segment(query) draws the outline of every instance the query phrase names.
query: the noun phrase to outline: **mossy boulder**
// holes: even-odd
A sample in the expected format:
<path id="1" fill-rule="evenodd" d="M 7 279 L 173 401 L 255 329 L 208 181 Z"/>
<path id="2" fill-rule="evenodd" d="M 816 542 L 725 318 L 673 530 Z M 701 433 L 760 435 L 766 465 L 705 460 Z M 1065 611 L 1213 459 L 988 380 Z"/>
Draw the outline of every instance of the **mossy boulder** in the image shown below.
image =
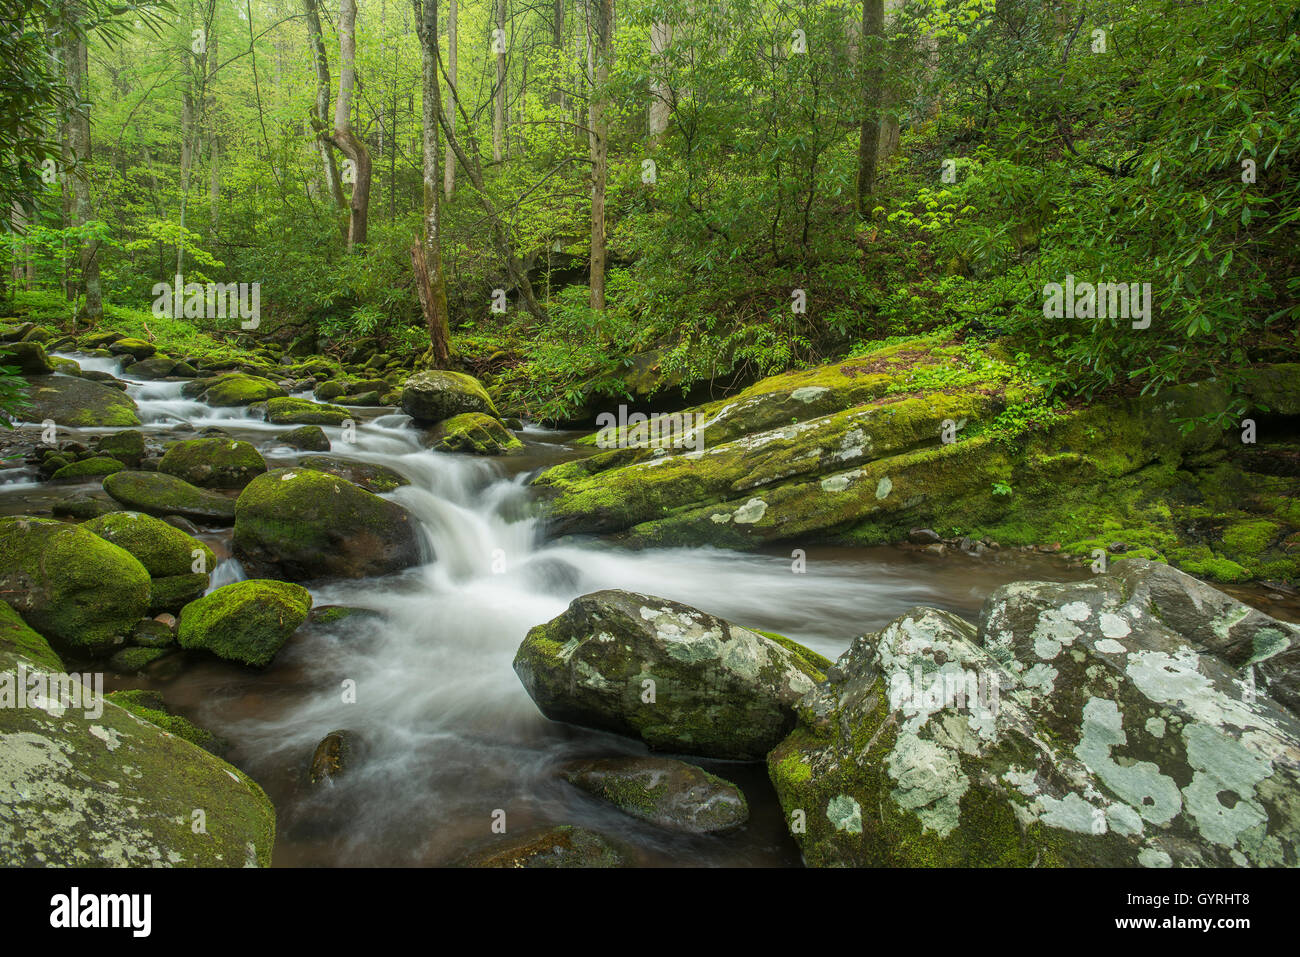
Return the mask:
<path id="1" fill-rule="evenodd" d="M 171 357 L 160 354 L 156 354 L 142 360 L 129 364 L 123 369 L 122 374 L 128 378 L 149 380 L 162 379 L 173 375 L 179 363 Z"/>
<path id="2" fill-rule="evenodd" d="M 248 442 L 214 437 L 180 441 L 170 446 L 158 464 L 158 471 L 175 476 L 195 486 L 223 489 L 240 489 L 247 485 L 253 478 L 267 470 L 266 462 L 256 448 Z"/>
<path id="3" fill-rule="evenodd" d="M 103 487 L 113 498 L 129 508 L 157 516 L 178 515 L 201 522 L 219 525 L 230 525 L 235 518 L 235 500 L 214 492 L 199 488 L 179 478 L 165 473 L 142 471 L 122 471 L 109 476 L 104 480 Z"/>
<path id="4" fill-rule="evenodd" d="M 138 430 L 127 429 L 100 436 L 95 442 L 95 448 L 98 452 L 116 459 L 132 468 L 137 467 L 144 456 L 146 450 L 144 434 Z"/>
<path id="5" fill-rule="evenodd" d="M 914 608 L 876 633 L 858 638 L 832 669 L 832 678 L 802 699 L 798 727 L 768 755 L 769 772 L 795 837 L 812 866 L 1294 866 L 1300 859 L 1300 814 L 1293 799 L 1300 776 L 1294 753 L 1300 742 L 1300 721 L 1202 641 L 1212 635 L 1221 649 L 1235 644 L 1227 596 L 1193 614 L 1198 592 L 1147 566 L 1132 564 L 1128 570 L 1067 584 L 1025 582 L 1004 586 L 988 598 L 977 627 L 938 609 Z M 1262 625 L 1255 622 L 1236 638 L 1258 635 Z"/>
<path id="6" fill-rule="evenodd" d="M 310 593 L 303 587 L 292 583 L 266 580 L 245 580 L 221 587 L 209 594 L 186 605 L 180 615 L 177 632 L 178 643 L 185 649 L 203 649 L 224 659 L 258 667 L 266 666 L 307 617 L 312 603 Z"/>
<path id="7" fill-rule="evenodd" d="M 298 581 L 332 577 L 364 577 L 389 573 L 417 564 L 421 556 L 414 520 L 401 506 L 379 497 L 342 478 L 319 471 L 302 468 L 280 468 L 253 479 L 240 496 L 236 505 L 234 548 L 236 556 L 255 573 Z"/>
<path id="8" fill-rule="evenodd" d="M 55 372 L 55 366 L 40 342 L 21 341 L 0 345 L 0 366 L 16 366 L 20 375 L 27 376 L 45 376 Z"/>
<path id="9" fill-rule="evenodd" d="M 459 866 L 477 868 L 526 868 L 557 869 L 580 868 L 612 868 L 630 866 L 633 860 L 627 850 L 597 832 L 568 825 L 531 830 L 521 835 L 506 836 L 490 846 L 477 850 L 460 861 Z"/>
<path id="10" fill-rule="evenodd" d="M 152 580 L 149 614 L 158 614 L 163 612 L 178 613 L 190 602 L 202 596 L 210 585 L 210 575 L 203 573 L 182 574 L 156 577 Z"/>
<path id="11" fill-rule="evenodd" d="M 157 350 L 155 345 L 146 341 L 134 338 L 120 338 L 107 345 L 108 350 L 112 355 L 129 356 L 137 360 L 144 360 L 156 354 Z"/>
<path id="12" fill-rule="evenodd" d="M 240 373 L 230 373 L 211 380 L 196 379 L 191 387 L 195 395 L 201 394 L 204 401 L 213 406 L 224 407 L 244 406 L 278 397 L 284 397 L 286 393 L 278 384 L 266 378 Z M 199 383 L 205 383 L 200 389 Z M 183 394 L 189 394 L 183 390 Z"/>
<path id="13" fill-rule="evenodd" d="M 209 573 L 216 565 L 215 555 L 208 546 L 179 529 L 153 516 L 133 511 L 121 511 L 107 514 L 84 523 L 83 527 L 132 554 L 154 578 Z"/>
<path id="14" fill-rule="evenodd" d="M 123 463 L 112 457 L 97 455 L 64 465 L 55 471 L 51 477 L 55 480 L 76 480 L 101 477 L 113 474 L 126 468 Z"/>
<path id="15" fill-rule="evenodd" d="M 108 660 L 108 668 L 120 674 L 133 675 L 144 671 L 154 662 L 174 653 L 175 648 L 156 648 L 136 646 L 131 646 L 115 652 Z"/>
<path id="16" fill-rule="evenodd" d="M 148 572 L 134 556 L 82 527 L 51 520 L 13 516 L 0 518 L 0 592 L 32 629 L 70 649 L 94 654 L 118 646 L 148 608 L 150 589 Z"/>
<path id="17" fill-rule="evenodd" d="M 759 760 L 794 727 L 796 702 L 824 675 L 804 657 L 754 632 L 670 600 L 608 589 L 575 599 L 562 615 L 529 631 L 515 656 L 514 669 L 530 695 L 547 718 L 638 737 L 654 749 L 726 759 Z"/>
<path id="18" fill-rule="evenodd" d="M 102 715 L 71 707 L 56 714 L 37 708 L 0 708 L 0 789 L 7 797 L 0 805 L 0 867 L 236 867 L 269 865 L 275 836 L 275 810 L 263 790 L 245 774 L 193 744 L 124 709 L 112 700 L 103 700 Z M 13 671 L 17 658 L 0 648 L 0 670 Z M 203 811 L 203 830 L 195 828 L 196 810 Z"/>
<path id="19" fill-rule="evenodd" d="M 484 413 L 472 412 L 456 415 L 439 423 L 430 430 L 426 438 L 427 446 L 436 451 L 485 455 L 501 455 L 516 454 L 523 451 L 523 443 L 498 420 Z"/>
<path id="20" fill-rule="evenodd" d="M 748 806 L 743 794 L 735 785 L 694 765 L 673 759 L 641 756 L 596 759 L 570 762 L 561 769 L 561 776 L 576 787 L 617 807 L 629 815 L 667 829 L 697 834 L 718 833 L 738 828 L 748 820 Z"/>
<path id="21" fill-rule="evenodd" d="M 4 601 L 0 601 L 0 654 L 8 653 L 19 656 L 47 671 L 60 672 L 64 671 L 64 665 L 59 656 L 50 646 L 44 637 L 30 628 L 13 608 Z"/>
<path id="22" fill-rule="evenodd" d="M 373 493 L 382 494 L 410 484 L 409 480 L 394 470 L 382 465 L 343 458 L 338 456 L 316 455 L 307 455 L 300 459 L 301 466 L 341 477 Z"/>
<path id="23" fill-rule="evenodd" d="M 332 446 L 324 430 L 315 425 L 305 425 L 279 435 L 276 440 L 282 444 L 299 450 L 313 452 L 328 452 Z"/>
<path id="24" fill-rule="evenodd" d="M 170 734 L 183 739 L 214 755 L 220 755 L 225 745 L 218 737 L 183 717 L 175 714 L 168 708 L 162 696 L 156 691 L 134 689 L 112 692 L 106 695 L 106 699 Z"/>
<path id="25" fill-rule="evenodd" d="M 61 427 L 88 428 L 137 426 L 141 424 L 134 400 L 119 390 L 92 380 L 78 377 L 55 375 L 51 376 L 34 376 L 29 379 L 28 399 L 32 406 L 21 411 L 22 418 L 34 422 L 51 420 Z"/>
<path id="26" fill-rule="evenodd" d="M 406 380 L 401 393 L 401 409 L 418 422 L 436 423 L 463 413 L 477 412 L 496 417 L 498 413 L 486 390 L 478 380 L 464 373 L 431 370 L 417 373 Z"/>
<path id="27" fill-rule="evenodd" d="M 317 403 L 304 399 L 287 397 L 270 399 L 266 404 L 265 416 L 267 421 L 277 425 L 298 424 L 339 426 L 353 418 L 352 414 L 347 410 L 339 406 Z"/>

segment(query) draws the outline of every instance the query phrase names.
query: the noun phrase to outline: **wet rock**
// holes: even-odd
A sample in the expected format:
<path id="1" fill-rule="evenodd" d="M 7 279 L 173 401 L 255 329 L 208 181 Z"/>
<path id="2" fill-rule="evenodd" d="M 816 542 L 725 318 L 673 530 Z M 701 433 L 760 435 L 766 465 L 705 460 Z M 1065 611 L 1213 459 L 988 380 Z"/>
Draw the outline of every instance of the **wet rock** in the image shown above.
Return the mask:
<path id="1" fill-rule="evenodd" d="M 485 455 L 499 455 L 516 454 L 523 451 L 523 443 L 499 421 L 486 413 L 463 413 L 442 421 L 428 431 L 426 438 L 426 446 L 436 451 Z"/>
<path id="2" fill-rule="evenodd" d="M 181 390 L 184 395 L 202 395 L 203 400 L 214 406 L 225 407 L 245 406 L 285 395 L 285 391 L 269 379 L 241 373 L 230 373 L 214 379 L 195 379 Z"/>
<path id="3" fill-rule="evenodd" d="M 933 529 L 925 528 L 914 528 L 909 532 L 908 539 L 912 544 L 927 545 L 941 542 L 941 537 Z"/>
<path id="4" fill-rule="evenodd" d="M 162 613 L 178 613 L 184 606 L 202 596 L 210 585 L 210 575 L 201 573 L 189 573 L 176 575 L 156 577 L 152 579 L 149 613 L 156 615 Z"/>
<path id="5" fill-rule="evenodd" d="M 1194 600 L 1189 586 L 1147 566 L 1067 584 L 1025 582 L 1004 586 L 987 599 L 977 628 L 937 609 L 913 609 L 877 633 L 857 639 L 837 664 L 847 680 L 819 687 L 802 700 L 798 728 L 769 754 L 769 771 L 786 813 L 805 827 L 791 830 L 812 865 L 963 866 L 1294 866 L 1300 862 L 1300 816 L 1293 797 L 1300 785 L 1300 721 L 1195 638 L 1224 630 L 1213 613 L 1178 625 L 1178 609 Z"/>
<path id="6" fill-rule="evenodd" d="M 95 444 L 96 450 L 120 461 L 130 467 L 136 467 L 145 454 L 145 441 L 143 433 L 137 430 L 124 430 L 98 437 Z"/>
<path id="7" fill-rule="evenodd" d="M 91 653 L 102 652 L 122 643 L 125 637 L 148 608 L 150 584 L 147 571 L 135 557 L 84 528 L 57 521 L 20 516 L 0 518 L 0 593 L 34 630 L 68 648 Z"/>
<path id="8" fill-rule="evenodd" d="M 130 378 L 152 380 L 165 378 L 174 374 L 174 370 L 178 364 L 175 359 L 161 354 L 156 354 L 145 359 L 130 364 L 124 368 L 123 374 Z"/>
<path id="9" fill-rule="evenodd" d="M 655 749 L 720 758 L 759 760 L 794 726 L 794 704 L 824 676 L 808 659 L 757 633 L 666 599 L 607 589 L 575 599 L 562 615 L 530 631 L 515 656 L 514 667 L 526 689 L 548 718 L 638 737 Z"/>
<path id="10" fill-rule="evenodd" d="M 138 623 L 131 636 L 131 643 L 137 646 L 147 648 L 164 648 L 174 646 L 176 642 L 172 627 L 154 618 L 145 618 Z"/>
<path id="11" fill-rule="evenodd" d="M 360 756 L 359 740 L 353 732 L 345 730 L 338 730 L 330 733 L 320 742 L 314 752 L 308 772 L 309 783 L 313 785 L 331 784 L 340 777 L 348 773 L 358 761 Z"/>
<path id="12" fill-rule="evenodd" d="M 255 573 L 298 581 L 331 577 L 356 578 L 389 573 L 419 563 L 420 553 L 415 524 L 405 509 L 336 476 L 306 468 L 282 468 L 265 473 L 247 486 L 237 501 L 234 535 L 234 554 Z"/>
<path id="13" fill-rule="evenodd" d="M 111 355 L 130 356 L 138 361 L 146 359 L 154 355 L 157 351 L 156 346 L 143 340 L 131 338 L 122 338 L 108 344 L 107 348 Z"/>
<path id="14" fill-rule="evenodd" d="M 51 507 L 52 515 L 57 518 L 70 518 L 78 520 L 86 520 L 102 516 L 111 512 L 121 511 L 123 507 L 111 498 L 82 492 L 71 497 L 55 502 Z"/>
<path id="15" fill-rule="evenodd" d="M 461 373 L 445 371 L 422 371 L 408 378 L 403 386 L 401 394 L 401 409 L 418 422 L 435 423 L 463 413 L 478 412 L 497 417 L 497 411 L 483 386 L 471 376 Z"/>
<path id="16" fill-rule="evenodd" d="M 89 458 L 81 459 L 74 463 L 70 463 L 59 468 L 52 475 L 52 480 L 79 480 L 103 477 L 125 469 L 124 464 L 113 458 L 106 456 L 94 456 Z"/>
<path id="17" fill-rule="evenodd" d="M 107 477 L 102 486 L 112 497 L 127 507 L 157 516 L 178 515 L 205 523 L 227 525 L 233 522 L 235 515 L 235 501 L 218 493 L 199 488 L 174 476 L 163 473 L 144 471 L 123 471 Z"/>
<path id="18" fill-rule="evenodd" d="M 46 639 L 27 625 L 19 614 L 6 602 L 0 600 L 0 656 L 9 653 L 23 658 L 41 668 L 55 672 L 64 672 L 64 666 L 59 656 L 50 646 Z"/>
<path id="19" fill-rule="evenodd" d="M 22 376 L 45 376 L 53 374 L 56 368 L 40 342 L 19 341 L 0 346 L 0 365 L 15 366 Z"/>
<path id="20" fill-rule="evenodd" d="M 668 829 L 700 834 L 721 832 L 741 827 L 748 819 L 748 806 L 743 794 L 735 785 L 696 766 L 677 760 L 655 757 L 618 757 L 572 762 L 561 769 L 561 776 L 576 787 L 611 803 L 629 815 Z"/>
<path id="21" fill-rule="evenodd" d="M 156 517 L 132 511 L 118 511 L 85 522 L 82 527 L 132 554 L 154 578 L 187 575 L 198 572 L 199 568 L 209 571 L 216 565 L 215 555 L 207 545 Z"/>
<path id="22" fill-rule="evenodd" d="M 135 402 L 121 391 L 85 378 L 66 376 L 34 376 L 29 379 L 28 397 L 32 407 L 21 410 L 21 417 L 32 422 L 54 421 L 60 427 L 88 428 L 105 427 L 127 427 L 140 425 Z"/>
<path id="23" fill-rule="evenodd" d="M 326 434 L 318 425 L 305 425 L 284 433 L 277 437 L 277 441 L 293 448 L 305 451 L 322 452 L 329 452 L 331 444 Z"/>
<path id="24" fill-rule="evenodd" d="M 519 837 L 505 836 L 498 842 L 466 857 L 459 866 L 478 868 L 609 868 L 631 866 L 631 858 L 624 850 L 598 833 L 582 828 L 564 825 L 527 833 Z"/>
<path id="25" fill-rule="evenodd" d="M 106 699 L 99 715 L 82 708 L 0 708 L 0 789 L 7 797 L 0 805 L 0 867 L 160 866 L 222 867 L 269 865 L 275 835 L 275 811 L 265 793 L 246 774 Z M 0 670 L 13 672 L 18 660 L 0 648 Z M 194 832 L 195 809 L 203 809 L 203 833 Z"/>
<path id="26" fill-rule="evenodd" d="M 253 478 L 267 470 L 266 462 L 254 446 L 247 442 L 221 438 L 200 438 L 180 441 L 170 446 L 158 464 L 158 471 L 175 476 L 195 486 L 222 489 L 240 489 L 247 485 Z"/>
<path id="27" fill-rule="evenodd" d="M 308 590 L 296 584 L 265 580 L 246 580 L 227 585 L 188 604 L 182 609 L 178 623 L 177 638 L 182 648 L 206 650 L 224 659 L 258 667 L 266 666 L 306 619 L 312 603 Z"/>
<path id="28" fill-rule="evenodd" d="M 298 424 L 339 426 L 353 418 L 349 411 L 338 406 L 316 403 L 309 400 L 285 397 L 267 400 L 265 415 L 267 421 L 277 425 Z"/>
<path id="29" fill-rule="evenodd" d="M 176 649 L 172 647 L 154 647 L 132 646 L 116 652 L 108 659 L 108 667 L 119 674 L 132 675 L 142 672 L 152 663 L 173 653 Z"/>
<path id="30" fill-rule="evenodd" d="M 227 746 L 220 738 L 183 717 L 175 714 L 167 706 L 161 694 L 155 691 L 137 689 L 112 692 L 106 695 L 106 699 L 170 734 L 183 739 L 214 755 L 220 756 Z"/>
<path id="31" fill-rule="evenodd" d="M 300 464 L 304 467 L 342 477 L 372 493 L 384 493 L 410 484 L 409 480 L 394 470 L 385 466 L 334 456 L 311 455 L 300 458 Z"/>

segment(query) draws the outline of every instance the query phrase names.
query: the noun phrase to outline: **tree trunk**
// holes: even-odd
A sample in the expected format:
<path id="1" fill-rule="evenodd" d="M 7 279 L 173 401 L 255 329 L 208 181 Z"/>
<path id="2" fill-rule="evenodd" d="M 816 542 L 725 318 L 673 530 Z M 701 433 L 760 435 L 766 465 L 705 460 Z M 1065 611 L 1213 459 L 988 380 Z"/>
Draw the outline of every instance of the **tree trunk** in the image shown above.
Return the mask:
<path id="1" fill-rule="evenodd" d="M 438 47 L 437 0 L 415 0 L 418 32 L 421 45 L 422 75 L 422 166 L 424 217 L 422 241 L 418 239 L 412 246 L 413 271 L 423 314 L 431 342 L 431 364 L 438 368 L 447 368 L 450 363 L 450 341 L 448 307 L 440 244 L 441 186 L 439 174 L 438 131 L 441 103 L 438 75 Z"/>
<path id="2" fill-rule="evenodd" d="M 863 108 L 860 129 L 857 186 L 857 204 L 859 215 L 866 216 L 869 211 L 869 200 L 875 189 L 879 163 L 882 126 L 884 40 L 884 0 L 863 0 L 862 38 L 864 59 L 866 63 Z"/>
<path id="3" fill-rule="evenodd" d="M 496 55 L 496 87 L 494 93 L 493 138 L 493 150 L 494 162 L 501 163 L 504 157 L 505 114 L 506 94 L 506 52 L 505 29 L 505 0 L 495 0 L 495 14 L 497 34 L 494 40 Z"/>
<path id="4" fill-rule="evenodd" d="M 648 131 L 652 142 L 660 141 L 667 128 L 671 103 L 670 99 L 671 93 L 663 75 L 667 68 L 665 54 L 672 40 L 672 26 L 665 22 L 657 22 L 651 25 L 650 39 L 651 43 L 652 71 L 650 86 L 651 100 L 649 108 Z"/>
<path id="5" fill-rule="evenodd" d="M 312 118 L 312 125 L 317 137 L 316 142 L 321 155 L 326 188 L 332 197 L 337 209 L 343 211 L 347 206 L 329 136 L 330 123 L 329 104 L 331 83 L 328 60 L 316 0 L 303 0 L 316 75 L 315 113 Z"/>
<path id="6" fill-rule="evenodd" d="M 66 5 L 63 52 L 65 79 L 71 95 L 71 105 L 65 121 L 66 131 L 67 158 L 70 162 L 66 182 L 72 186 L 71 207 L 72 223 L 83 228 L 93 217 L 90 193 L 90 109 L 85 83 L 88 72 L 87 49 L 84 34 L 72 27 L 85 14 L 81 2 L 73 2 Z M 84 290 L 85 300 L 82 315 L 91 322 L 99 321 L 103 311 L 97 241 L 82 241 L 77 254 L 78 280 L 67 289 L 74 296 Z"/>
<path id="7" fill-rule="evenodd" d="M 450 0 L 448 24 L 448 46 L 449 50 L 448 63 L 449 85 L 454 85 L 458 80 L 458 0 Z M 444 181 L 443 186 L 445 198 L 450 201 L 454 192 L 456 159 L 449 143 L 446 148 L 444 160 Z M 445 115 L 448 123 L 454 130 L 455 124 L 455 113 L 449 91 Z"/>
<path id="8" fill-rule="evenodd" d="M 366 243 L 367 233 L 369 197 L 372 173 L 370 155 L 364 143 L 352 130 L 350 121 L 352 98 L 356 80 L 355 59 L 356 44 L 355 25 L 357 10 L 356 0 L 341 0 L 339 24 L 340 50 L 340 84 L 335 106 L 333 142 L 352 163 L 355 177 L 349 208 L 347 247 L 349 252 L 354 252 Z"/>
<path id="9" fill-rule="evenodd" d="M 595 74 L 589 102 L 589 122 L 591 142 L 592 178 L 590 271 L 589 279 L 590 293 L 589 305 L 593 310 L 602 311 L 606 308 L 605 288 L 606 242 L 605 232 L 606 188 L 608 173 L 608 126 L 606 97 L 612 48 L 610 43 L 614 16 L 614 0 L 593 0 L 595 34 L 593 54 L 595 61 Z"/>

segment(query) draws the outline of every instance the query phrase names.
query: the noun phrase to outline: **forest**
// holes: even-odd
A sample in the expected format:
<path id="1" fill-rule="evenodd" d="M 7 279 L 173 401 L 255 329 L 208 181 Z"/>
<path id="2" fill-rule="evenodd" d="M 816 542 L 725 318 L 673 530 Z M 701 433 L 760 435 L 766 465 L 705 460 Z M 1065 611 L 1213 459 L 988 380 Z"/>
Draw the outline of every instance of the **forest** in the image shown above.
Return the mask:
<path id="1" fill-rule="evenodd" d="M 1273 0 L 0 0 L 0 669 L 0 864 L 433 866 L 1296 867 L 1300 841 L 1300 2 Z M 147 821 L 114 793 L 137 770 Z M 62 699 L 77 721 L 56 722 L 39 702 Z M 126 751 L 98 747 L 105 724 Z"/>

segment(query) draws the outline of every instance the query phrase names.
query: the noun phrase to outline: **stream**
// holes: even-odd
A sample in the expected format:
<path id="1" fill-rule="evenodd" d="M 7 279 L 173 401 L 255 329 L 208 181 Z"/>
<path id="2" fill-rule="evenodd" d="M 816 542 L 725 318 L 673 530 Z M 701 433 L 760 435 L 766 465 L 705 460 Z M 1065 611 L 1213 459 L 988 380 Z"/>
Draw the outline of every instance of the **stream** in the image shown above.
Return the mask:
<path id="1" fill-rule="evenodd" d="M 973 619 L 987 594 L 1006 582 L 1029 579 L 1063 581 L 1088 577 L 1088 568 L 1050 555 L 1006 549 L 976 557 L 891 547 L 860 549 L 807 546 L 804 572 L 796 572 L 791 547 L 750 554 L 702 547 L 627 551 L 596 539 L 548 542 L 527 481 L 538 469 L 582 454 L 568 442 L 577 435 L 527 427 L 520 433 L 526 454 L 492 460 L 426 451 L 408 417 L 389 409 L 353 409 L 358 426 L 350 443 L 340 428 L 326 427 L 334 455 L 381 464 L 406 476 L 412 484 L 385 495 L 407 508 L 420 524 L 429 561 L 395 576 L 309 585 L 316 605 L 344 604 L 380 613 L 303 629 L 263 672 L 196 655 L 173 655 L 145 676 L 105 675 L 107 689 L 150 688 L 163 692 L 169 706 L 228 742 L 227 758 L 257 780 L 274 800 L 279 818 L 274 863 L 279 866 L 411 866 L 448 864 L 493 840 L 493 814 L 504 811 L 509 834 L 561 822 L 589 827 L 628 845 L 639 863 L 652 866 L 788 866 L 800 864 L 763 766 L 691 759 L 742 787 L 750 803 L 751 821 L 739 832 L 715 836 L 681 836 L 642 823 L 580 792 L 556 776 L 556 766 L 572 758 L 646 753 L 637 741 L 551 722 L 542 716 L 511 669 L 514 653 L 529 628 L 557 616 L 574 597 L 601 588 L 620 588 L 673 599 L 752 628 L 780 632 L 834 659 L 856 635 L 874 630 L 915 604 L 933 605 Z M 304 454 L 278 443 L 278 435 L 293 428 L 252 420 L 242 408 L 220 409 L 180 396 L 182 381 L 126 381 L 150 439 L 190 438 L 211 425 L 257 446 L 271 468 L 294 464 Z M 98 489 L 99 482 L 40 484 L 33 469 L 0 471 L 0 515 L 39 510 L 74 491 Z M 349 729 L 365 744 L 354 766 L 334 782 L 311 787 L 305 774 L 317 743 L 335 729 Z M 203 528 L 200 537 L 219 554 L 213 588 L 246 577 L 230 553 L 230 528 Z M 1296 602 L 1261 590 L 1234 590 L 1238 596 L 1281 618 L 1300 619 Z M 118 360 L 70 354 L 81 366 L 121 375 Z M 110 430 L 60 430 L 61 441 Z M 355 704 L 344 700 L 348 683 L 355 683 Z"/>

